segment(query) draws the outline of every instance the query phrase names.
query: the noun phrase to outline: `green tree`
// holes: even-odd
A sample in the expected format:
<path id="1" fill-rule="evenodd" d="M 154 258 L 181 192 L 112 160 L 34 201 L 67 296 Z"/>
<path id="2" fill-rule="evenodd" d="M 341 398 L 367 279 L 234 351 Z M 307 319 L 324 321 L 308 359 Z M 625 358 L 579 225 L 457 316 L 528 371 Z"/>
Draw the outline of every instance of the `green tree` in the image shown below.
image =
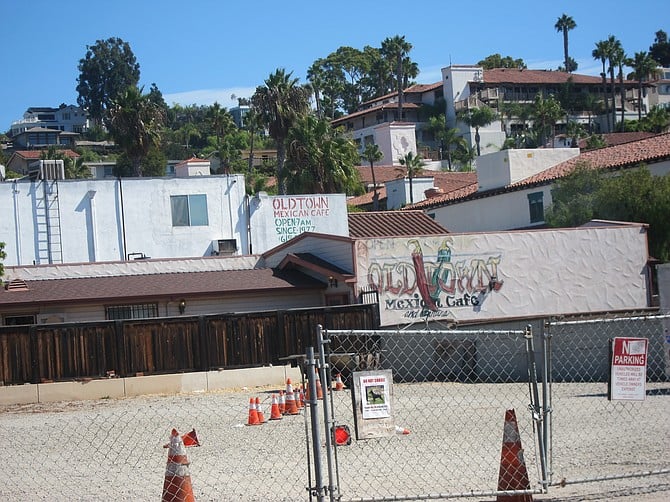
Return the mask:
<path id="1" fill-rule="evenodd" d="M 653 107 L 641 121 L 640 126 L 641 130 L 657 133 L 667 132 L 670 125 L 670 111 L 666 108 L 657 105 Z"/>
<path id="2" fill-rule="evenodd" d="M 143 176 L 142 162 L 152 147 L 160 146 L 160 132 L 165 119 L 161 109 L 145 95 L 142 94 L 142 89 L 132 86 L 111 102 L 109 113 L 110 118 L 109 123 L 110 132 L 115 141 L 127 156 L 131 163 L 135 176 Z"/>
<path id="3" fill-rule="evenodd" d="M 216 138 L 216 144 L 217 154 L 219 158 L 221 167 L 224 173 L 229 173 L 231 156 L 230 148 L 224 148 L 231 145 L 224 145 L 224 138 L 229 134 L 236 130 L 236 126 L 232 116 L 225 107 L 221 107 L 218 102 L 214 102 L 207 111 L 206 118 Z"/>
<path id="4" fill-rule="evenodd" d="M 610 97 L 612 105 L 611 110 L 612 118 L 611 122 L 612 126 L 611 130 L 612 132 L 616 130 L 616 107 L 615 96 L 616 92 L 615 85 L 615 71 L 619 64 L 619 61 L 625 57 L 621 43 L 617 38 L 612 35 L 610 35 L 605 42 L 606 53 L 609 64 L 608 70 L 610 77 Z"/>
<path id="5" fill-rule="evenodd" d="M 487 56 L 485 59 L 483 59 L 476 64 L 484 69 L 506 68 L 515 69 L 526 69 L 527 67 L 522 58 L 515 59 L 510 56 L 503 57 L 498 53 Z"/>
<path id="6" fill-rule="evenodd" d="M 491 108 L 485 105 L 475 108 L 470 108 L 459 113 L 458 118 L 468 126 L 475 129 L 475 139 L 477 156 L 481 156 L 480 141 L 481 139 L 479 131 L 480 127 L 485 127 L 492 123 L 497 117 L 495 111 Z"/>
<path id="7" fill-rule="evenodd" d="M 329 121 L 310 114 L 298 117 L 288 133 L 286 167 L 289 174 L 287 185 L 291 193 L 345 193 L 352 195 L 362 192 L 358 172 L 355 168 L 358 164 L 359 156 L 355 143 L 349 138 L 343 135 L 340 129 L 333 129 Z"/>
<path id="8" fill-rule="evenodd" d="M 465 144 L 455 149 L 452 155 L 454 161 L 458 163 L 460 168 L 459 170 L 462 172 L 469 172 L 473 171 L 473 163 L 477 156 L 476 148 L 470 146 L 465 143 Z"/>
<path id="9" fill-rule="evenodd" d="M 404 100 L 403 84 L 407 81 L 404 78 L 404 62 L 412 48 L 412 44 L 406 41 L 404 36 L 395 35 L 397 36 L 387 38 L 381 43 L 381 50 L 382 54 L 395 63 L 394 67 L 396 80 L 396 90 L 398 94 L 397 116 L 397 120 L 402 120 L 403 115 L 402 111 Z"/>
<path id="10" fill-rule="evenodd" d="M 535 98 L 533 108 L 533 116 L 534 128 L 538 130 L 540 141 L 540 145 L 546 145 L 547 134 L 551 136 L 552 146 L 554 146 L 555 126 L 558 120 L 566 114 L 557 99 L 550 95 L 546 100 L 539 92 Z"/>
<path id="11" fill-rule="evenodd" d="M 5 246 L 5 242 L 0 242 L 0 276 L 1 278 L 4 274 L 4 268 L 3 261 L 6 257 L 6 253 L 4 250 Z"/>
<path id="12" fill-rule="evenodd" d="M 286 139 L 290 128 L 300 116 L 305 114 L 308 109 L 308 101 L 310 93 L 308 89 L 298 85 L 298 78 L 292 78 L 292 72 L 286 73 L 284 69 L 278 69 L 265 80 L 265 85 L 257 87 L 251 100 L 263 123 L 267 125 L 271 137 L 275 140 L 277 148 L 277 182 L 280 194 L 286 194 L 286 178 L 284 170 L 284 163 L 286 156 Z"/>
<path id="13" fill-rule="evenodd" d="M 382 160 L 383 154 L 377 145 L 373 143 L 368 143 L 362 153 L 361 158 L 370 163 L 371 174 L 373 186 L 373 197 L 372 210 L 376 212 L 379 208 L 379 197 L 374 168 L 374 163 Z"/>
<path id="14" fill-rule="evenodd" d="M 87 46 L 85 57 L 80 60 L 78 65 L 79 75 L 76 90 L 78 94 L 77 103 L 87 111 L 93 120 L 106 123 L 108 118 L 106 114 L 112 103 L 118 96 L 126 92 L 127 88 L 137 86 L 140 76 L 140 67 L 128 43 L 119 38 L 110 38 L 106 40 L 97 40 L 94 46 Z"/>
<path id="15" fill-rule="evenodd" d="M 563 39 L 564 58 L 565 72 L 571 72 L 571 64 L 569 55 L 569 51 L 568 32 L 572 30 L 577 26 L 573 18 L 565 14 L 563 14 L 557 21 L 554 26 L 557 32 L 562 33 Z"/>
<path id="16" fill-rule="evenodd" d="M 454 149 L 465 146 L 466 142 L 458 128 L 447 128 L 444 114 L 440 114 L 429 118 L 427 126 L 427 130 L 431 131 L 438 142 L 440 146 L 440 160 L 446 157 L 449 171 L 453 171 L 453 153 Z"/>
<path id="17" fill-rule="evenodd" d="M 424 164 L 422 159 L 410 151 L 399 159 L 400 164 L 405 168 L 409 183 L 410 204 L 413 204 L 413 179 L 421 174 L 423 171 Z"/>
<path id="18" fill-rule="evenodd" d="M 632 65 L 633 71 L 632 77 L 638 82 L 637 96 L 638 106 L 638 122 L 642 117 L 642 96 L 643 82 L 647 81 L 651 78 L 655 77 L 658 73 L 658 64 L 648 52 L 644 51 L 636 52 L 633 59 L 630 64 Z"/>
<path id="19" fill-rule="evenodd" d="M 650 254 L 664 261 L 670 260 L 670 221 L 667 217 L 670 212 L 670 176 L 653 176 L 648 169 L 642 167 L 623 171 L 614 175 L 605 175 L 585 164 L 579 164 L 573 172 L 557 181 L 552 190 L 552 205 L 546 210 L 545 221 L 551 227 L 566 227 L 579 226 L 593 219 L 601 219 L 647 223 L 649 227 L 649 242 Z"/>
<path id="20" fill-rule="evenodd" d="M 670 45 L 666 31 L 660 30 L 655 33 L 655 39 L 653 45 L 650 46 L 649 51 L 651 56 L 661 67 L 666 68 L 670 67 Z"/>

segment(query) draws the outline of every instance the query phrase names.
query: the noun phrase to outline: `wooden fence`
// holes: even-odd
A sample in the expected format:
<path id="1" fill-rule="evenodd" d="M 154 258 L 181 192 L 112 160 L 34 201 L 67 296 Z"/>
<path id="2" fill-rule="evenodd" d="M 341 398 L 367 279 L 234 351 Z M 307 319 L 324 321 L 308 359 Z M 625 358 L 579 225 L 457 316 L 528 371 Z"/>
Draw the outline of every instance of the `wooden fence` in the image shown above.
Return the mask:
<path id="1" fill-rule="evenodd" d="M 286 363 L 280 359 L 290 355 L 304 353 L 307 346 L 315 346 L 316 325 L 320 324 L 329 329 L 374 329 L 378 327 L 377 305 L 369 304 L 281 311 L 166 318 L 81 323 L 9 326 L 0 326 L 0 380 L 4 385 L 105 377 L 111 372 L 120 377 L 153 374 L 248 367 Z"/>

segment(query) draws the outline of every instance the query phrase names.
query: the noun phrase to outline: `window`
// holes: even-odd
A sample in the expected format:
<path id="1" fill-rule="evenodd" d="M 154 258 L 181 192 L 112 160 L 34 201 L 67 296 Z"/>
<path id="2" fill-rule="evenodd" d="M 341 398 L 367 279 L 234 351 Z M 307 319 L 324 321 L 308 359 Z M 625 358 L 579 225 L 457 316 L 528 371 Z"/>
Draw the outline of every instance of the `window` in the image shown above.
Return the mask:
<path id="1" fill-rule="evenodd" d="M 35 315 L 13 315 L 9 316 L 4 316 L 4 325 L 10 326 L 19 325 L 25 325 L 36 324 Z"/>
<path id="2" fill-rule="evenodd" d="M 542 192 L 537 192 L 535 193 L 528 194 L 529 209 L 530 219 L 530 223 L 536 223 L 544 221 L 543 194 Z"/>
<path id="3" fill-rule="evenodd" d="M 196 195 L 183 195 L 170 197 L 171 202 L 172 222 L 173 226 L 208 226 L 207 200 L 206 195 L 202 194 Z"/>
<path id="4" fill-rule="evenodd" d="M 106 317 L 108 320 L 131 319 L 137 319 L 154 317 L 158 317 L 158 304 L 137 304 L 135 305 L 130 305 L 112 306 L 106 307 Z"/>

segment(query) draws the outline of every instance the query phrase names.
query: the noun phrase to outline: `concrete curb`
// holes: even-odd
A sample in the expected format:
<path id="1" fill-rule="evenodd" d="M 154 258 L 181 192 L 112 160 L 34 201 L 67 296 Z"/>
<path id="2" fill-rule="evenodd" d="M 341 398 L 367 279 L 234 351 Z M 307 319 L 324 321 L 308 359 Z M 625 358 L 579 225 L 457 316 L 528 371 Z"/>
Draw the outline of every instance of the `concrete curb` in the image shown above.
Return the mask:
<path id="1" fill-rule="evenodd" d="M 7 386 L 0 386 L 0 405 L 10 405 L 65 401 L 92 400 L 106 398 L 118 398 L 156 394 L 172 394 L 202 392 L 247 387 L 256 387 L 274 385 L 283 387 L 288 377 L 298 383 L 301 378 L 300 368 L 286 366 L 271 366 L 273 367 L 251 368 L 174 374 L 141 376 L 121 378 L 100 379 Z"/>

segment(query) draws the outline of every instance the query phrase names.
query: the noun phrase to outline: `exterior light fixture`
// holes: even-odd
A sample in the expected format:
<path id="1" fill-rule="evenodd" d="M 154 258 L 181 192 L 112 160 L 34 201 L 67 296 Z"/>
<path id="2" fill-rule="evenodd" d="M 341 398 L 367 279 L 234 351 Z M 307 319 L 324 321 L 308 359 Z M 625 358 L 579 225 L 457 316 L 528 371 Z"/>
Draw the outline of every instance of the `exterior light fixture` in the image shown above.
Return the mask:
<path id="1" fill-rule="evenodd" d="M 186 307 L 186 303 L 184 299 L 181 299 L 178 305 L 179 310 L 180 314 L 184 314 Z"/>
<path id="2" fill-rule="evenodd" d="M 337 279 L 332 276 L 329 276 L 328 280 L 329 282 L 329 286 L 333 288 L 336 288 L 338 285 L 338 283 Z"/>

